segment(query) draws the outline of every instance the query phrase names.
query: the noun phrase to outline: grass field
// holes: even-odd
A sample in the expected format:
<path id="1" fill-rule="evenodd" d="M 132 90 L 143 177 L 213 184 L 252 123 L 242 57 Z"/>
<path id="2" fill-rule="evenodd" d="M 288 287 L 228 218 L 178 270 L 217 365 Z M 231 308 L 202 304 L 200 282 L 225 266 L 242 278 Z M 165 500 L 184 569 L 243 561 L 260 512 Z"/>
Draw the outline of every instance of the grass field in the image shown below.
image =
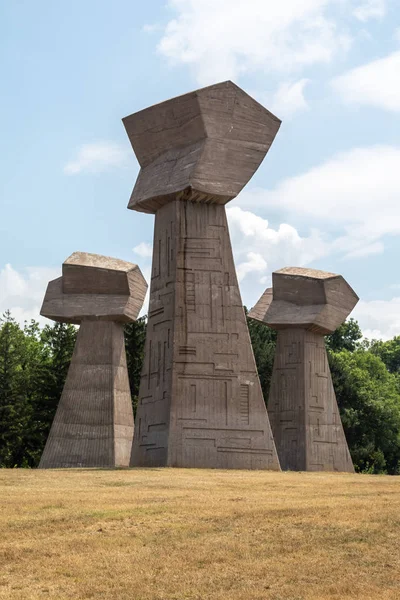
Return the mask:
<path id="1" fill-rule="evenodd" d="M 109 471 L 101 470 L 33 471 L 25 470 L 0 470 L 0 598 L 15 600 L 47 599 L 168 600 L 192 599 L 239 600 L 393 599 L 400 600 L 400 477 L 330 474 L 155 469 Z"/>

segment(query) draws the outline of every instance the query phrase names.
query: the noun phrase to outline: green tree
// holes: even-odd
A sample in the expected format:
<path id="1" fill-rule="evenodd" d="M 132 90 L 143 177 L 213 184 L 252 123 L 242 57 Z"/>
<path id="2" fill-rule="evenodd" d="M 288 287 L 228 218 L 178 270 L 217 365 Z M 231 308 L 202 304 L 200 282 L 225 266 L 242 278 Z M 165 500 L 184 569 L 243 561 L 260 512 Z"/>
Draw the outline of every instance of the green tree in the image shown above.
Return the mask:
<path id="1" fill-rule="evenodd" d="M 31 467 L 36 466 L 41 454 L 41 445 L 37 430 L 37 421 L 35 413 L 36 406 L 41 402 L 41 390 L 45 376 L 45 370 L 48 363 L 48 354 L 42 342 L 41 337 L 42 333 L 37 322 L 32 320 L 29 324 L 25 323 L 23 329 L 23 342 L 21 339 L 20 368 L 19 372 L 20 380 L 20 397 L 25 399 L 23 400 L 24 410 L 24 425 L 21 435 L 21 443 L 18 455 L 14 457 L 15 464 L 19 466 L 27 466 Z"/>
<path id="2" fill-rule="evenodd" d="M 28 466 L 26 451 L 26 434 L 30 429 L 32 422 L 32 409 L 31 400 L 34 393 L 34 381 L 35 359 L 39 359 L 40 349 L 38 343 L 38 330 L 34 323 L 27 325 L 22 330 L 7 310 L 0 322 L 0 465 L 8 467 L 21 466 Z"/>
<path id="3" fill-rule="evenodd" d="M 33 321 L 21 328 L 7 311 L 0 323 L 0 465 L 4 467 L 33 467 L 38 464 L 64 384 L 76 336 L 75 328 L 69 325 L 57 324 L 40 329 L 38 324 Z"/>
<path id="4" fill-rule="evenodd" d="M 380 357 L 385 364 L 388 370 L 392 373 L 400 373 L 400 336 L 396 336 L 392 339 L 387 341 L 377 340 L 373 340 L 370 345 L 370 352 Z"/>
<path id="5" fill-rule="evenodd" d="M 325 337 L 326 345 L 328 350 L 337 351 L 345 350 L 354 351 L 359 345 L 362 336 L 362 332 L 357 321 L 352 318 L 341 324 L 333 333 Z"/>
<path id="6" fill-rule="evenodd" d="M 40 343 L 42 350 L 42 358 L 40 363 L 36 363 L 35 367 L 34 394 L 31 400 L 32 408 L 32 425 L 31 429 L 35 450 L 31 455 L 32 466 L 36 466 L 40 460 L 62 392 L 68 371 L 76 340 L 77 330 L 73 325 L 62 323 L 54 323 L 54 325 L 46 325 L 40 333 Z"/>
<path id="7" fill-rule="evenodd" d="M 256 363 L 264 398 L 265 403 L 268 404 L 268 399 L 271 380 L 275 352 L 277 333 L 273 330 L 264 324 L 249 318 L 247 318 L 248 327 Z M 245 309 L 246 314 L 247 316 L 247 309 Z"/>
<path id="8" fill-rule="evenodd" d="M 133 409 L 135 415 L 136 411 L 140 384 L 140 379 L 144 355 L 144 350 L 147 322 L 147 317 L 142 317 L 130 323 L 125 326 L 125 343 L 127 358 L 127 365 L 128 369 Z"/>
<path id="9" fill-rule="evenodd" d="M 330 364 L 333 382 L 345 432 L 356 470 L 364 472 L 398 474 L 400 467 L 400 397 L 396 377 L 388 371 L 382 360 L 370 352 L 361 348 L 353 352 L 346 350 L 330 353 Z"/>

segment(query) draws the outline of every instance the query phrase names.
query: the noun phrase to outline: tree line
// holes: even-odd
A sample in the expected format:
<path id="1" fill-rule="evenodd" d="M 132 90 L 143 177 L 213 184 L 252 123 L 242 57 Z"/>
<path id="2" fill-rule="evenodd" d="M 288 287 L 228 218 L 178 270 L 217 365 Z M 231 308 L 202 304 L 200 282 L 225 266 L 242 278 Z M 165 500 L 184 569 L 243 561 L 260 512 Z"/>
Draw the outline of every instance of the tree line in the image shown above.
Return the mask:
<path id="1" fill-rule="evenodd" d="M 20 326 L 8 311 L 0 319 L 0 467 L 18 467 L 35 468 L 39 462 L 63 388 L 78 331 L 72 325 L 57 323 L 40 328 L 35 320 Z M 357 322 L 351 318 L 326 339 L 333 382 L 345 432 L 356 471 L 367 473 L 400 474 L 400 335 L 386 342 L 378 340 L 365 340 Z M 257 322 L 248 320 L 249 329 L 264 396 L 267 403 L 276 343 L 276 332 Z M 134 413 L 136 409 L 146 330 L 146 319 L 142 318 L 125 326 L 127 360 Z"/>

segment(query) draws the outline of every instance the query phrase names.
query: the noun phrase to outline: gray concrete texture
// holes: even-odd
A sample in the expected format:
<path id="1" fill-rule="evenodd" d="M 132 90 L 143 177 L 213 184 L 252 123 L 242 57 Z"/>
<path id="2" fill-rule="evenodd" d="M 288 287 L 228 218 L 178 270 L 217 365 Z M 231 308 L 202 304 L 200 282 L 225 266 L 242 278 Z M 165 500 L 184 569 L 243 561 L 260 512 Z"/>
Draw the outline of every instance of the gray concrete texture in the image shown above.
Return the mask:
<path id="1" fill-rule="evenodd" d="M 160 104 L 125 118 L 124 123 L 142 168 L 129 205 L 134 210 L 155 212 L 154 246 L 147 331 L 131 461 L 131 466 L 164 466 L 214 468 L 279 469 L 279 463 L 261 390 L 235 271 L 224 204 L 242 189 L 262 161 L 279 127 L 280 121 L 229 81 Z"/>
<path id="2" fill-rule="evenodd" d="M 267 289 L 256 305 L 249 313 L 249 317 L 262 322 L 279 331 L 268 403 L 271 425 L 282 469 L 298 471 L 334 471 L 353 472 L 354 469 L 343 430 L 331 377 L 323 334 L 332 333 L 347 317 L 358 301 L 357 295 L 341 276 L 317 270 L 291 267 L 273 272 L 273 288 Z"/>
<path id="3" fill-rule="evenodd" d="M 75 253 L 63 263 L 63 276 L 49 284 L 40 314 L 58 321 L 72 323 L 81 323 L 72 359 L 63 391 L 40 463 L 39 468 L 102 467 L 125 467 L 129 466 L 134 427 L 124 339 L 124 322 L 135 319 L 144 301 L 147 285 L 137 265 L 103 256 L 85 253 Z M 54 282 L 57 282 L 57 296 L 55 292 Z"/>
<path id="4" fill-rule="evenodd" d="M 282 122 L 232 82 L 226 81 L 172 99 L 150 107 L 124 118 L 123 122 L 141 168 L 128 207 L 138 211 L 153 213 L 170 200 L 206 201 L 223 204 L 235 197 L 252 177 L 267 153 Z"/>
<path id="5" fill-rule="evenodd" d="M 41 315 L 56 321 L 68 323 L 78 324 L 84 319 L 128 322 L 136 319 L 142 307 L 147 289 L 147 284 L 138 265 L 121 260 L 100 255 L 81 252 L 75 252 L 62 264 L 62 276 L 49 283 L 41 310 Z"/>

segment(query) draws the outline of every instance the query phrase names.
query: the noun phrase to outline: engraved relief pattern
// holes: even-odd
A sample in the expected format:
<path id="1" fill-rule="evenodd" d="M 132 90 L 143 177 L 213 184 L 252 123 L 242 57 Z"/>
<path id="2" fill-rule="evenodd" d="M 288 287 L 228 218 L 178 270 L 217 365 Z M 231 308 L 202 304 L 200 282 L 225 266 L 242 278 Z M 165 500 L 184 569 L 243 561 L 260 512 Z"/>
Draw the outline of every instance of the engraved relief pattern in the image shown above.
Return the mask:
<path id="1" fill-rule="evenodd" d="M 152 466 L 166 464 L 167 460 L 168 436 L 172 373 L 173 326 L 175 288 L 174 279 L 176 268 L 176 236 L 175 205 L 172 203 L 165 206 L 156 216 L 154 236 L 154 247 L 146 341 L 144 361 L 142 370 L 136 419 L 136 427 L 132 450 L 131 465 Z"/>
<path id="2" fill-rule="evenodd" d="M 146 363 L 143 370 L 137 418 L 141 424 L 140 441 L 134 441 L 133 464 L 167 464 L 171 466 L 185 466 L 235 468 L 280 468 L 257 373 L 234 266 L 224 206 L 174 201 L 159 210 L 156 214 L 154 268 L 152 279 L 148 334 L 146 342 Z M 156 421 L 164 424 L 166 429 L 152 432 L 149 428 Z"/>
<path id="3" fill-rule="evenodd" d="M 307 458 L 308 470 L 347 471 L 352 470 L 352 463 L 345 438 L 330 373 L 324 338 L 322 335 L 307 332 L 305 338 L 305 364 L 310 366 L 306 368 L 305 383 L 305 403 L 307 416 L 305 422 L 307 446 Z"/>
<path id="4" fill-rule="evenodd" d="M 234 267 L 224 207 L 215 205 L 178 203 L 180 229 L 177 259 L 176 314 L 175 343 L 178 348 L 190 348 L 192 352 L 174 356 L 173 393 L 171 423 L 177 443 L 170 446 L 171 464 L 182 466 L 205 466 L 226 468 L 239 466 L 243 468 L 279 468 L 254 360 Z"/>
<path id="5" fill-rule="evenodd" d="M 321 334 L 296 328 L 279 330 L 268 407 L 268 411 L 282 469 L 301 470 L 353 471 L 352 463 L 340 418 L 330 373 L 324 338 Z"/>
<path id="6" fill-rule="evenodd" d="M 278 337 L 268 405 L 268 411 L 280 462 L 283 468 L 293 470 L 304 470 L 306 461 L 304 442 L 298 425 L 304 420 L 304 407 L 300 397 L 300 382 L 304 380 L 303 363 L 303 349 L 301 330 L 283 330 L 278 333 Z"/>

